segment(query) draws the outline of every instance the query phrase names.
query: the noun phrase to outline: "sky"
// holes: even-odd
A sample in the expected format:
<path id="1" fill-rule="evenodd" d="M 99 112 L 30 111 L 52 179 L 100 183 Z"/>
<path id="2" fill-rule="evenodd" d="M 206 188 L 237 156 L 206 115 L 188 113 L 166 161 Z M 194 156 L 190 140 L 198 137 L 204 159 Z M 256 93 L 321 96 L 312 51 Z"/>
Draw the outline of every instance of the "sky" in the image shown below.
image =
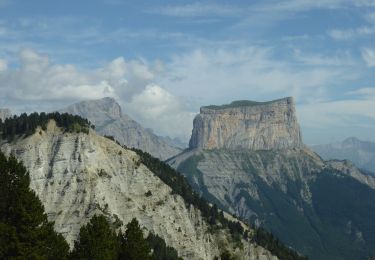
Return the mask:
<path id="1" fill-rule="evenodd" d="M 375 0 L 298 0 L 226 1 L 138 0 L 42 1 L 0 0 L 0 107 L 8 107 L 15 113 L 39 111 L 53 111 L 82 100 L 112 96 L 121 104 L 123 111 L 146 127 L 151 128 L 158 134 L 188 140 L 191 134 L 193 118 L 204 105 L 229 103 L 234 100 L 245 100 L 266 101 L 293 95 L 299 119 L 305 144 L 319 144 L 339 141 L 350 136 L 355 136 L 363 140 L 375 141 Z"/>

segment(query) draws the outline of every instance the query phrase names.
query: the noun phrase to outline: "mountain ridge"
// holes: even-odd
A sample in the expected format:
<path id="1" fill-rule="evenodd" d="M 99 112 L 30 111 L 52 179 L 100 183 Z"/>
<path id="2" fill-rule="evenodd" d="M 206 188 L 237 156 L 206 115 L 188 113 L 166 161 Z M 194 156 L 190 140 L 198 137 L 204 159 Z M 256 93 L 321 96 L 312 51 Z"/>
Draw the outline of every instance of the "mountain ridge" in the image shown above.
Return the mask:
<path id="1" fill-rule="evenodd" d="M 30 173 L 31 187 L 37 194 L 43 203 L 49 219 L 55 222 L 55 229 L 63 234 L 71 245 L 78 234 L 80 226 L 85 223 L 95 214 L 104 214 L 113 224 L 129 222 L 133 217 L 137 218 L 145 230 L 159 235 L 170 245 L 177 249 L 180 256 L 190 259 L 211 259 L 219 254 L 226 247 L 241 259 L 276 259 L 265 249 L 249 242 L 242 242 L 243 248 L 236 247 L 233 243 L 231 236 L 227 231 L 220 230 L 216 232 L 209 231 L 209 225 L 203 218 L 200 211 L 192 206 L 187 206 L 180 196 L 172 193 L 172 189 L 163 182 L 142 163 L 136 153 L 120 146 L 108 139 L 97 135 L 91 128 L 88 133 L 69 133 L 56 126 L 53 120 L 49 122 L 45 130 L 38 128 L 33 135 L 16 139 L 11 142 L 4 140 L 0 143 L 1 150 L 8 154 L 13 154 L 22 161 Z"/>
<path id="2" fill-rule="evenodd" d="M 367 200 L 375 197 L 375 178 L 365 174 L 348 161 L 325 161 L 302 143 L 301 135 L 295 135 L 294 128 L 285 127 L 286 135 L 297 136 L 298 145 L 282 148 L 276 146 L 266 147 L 217 145 L 217 140 L 211 141 L 212 146 L 196 145 L 169 160 L 167 162 L 187 177 L 190 183 L 202 196 L 226 210 L 250 223 L 264 227 L 279 237 L 283 242 L 312 259 L 354 259 L 371 257 L 375 252 L 371 245 L 375 239 L 373 235 L 375 228 L 371 223 L 372 214 L 366 214 L 366 209 L 375 208 L 375 203 Z M 208 112 L 213 118 L 218 114 L 217 110 L 208 111 L 203 107 L 192 132 L 192 140 L 199 138 L 204 143 L 209 140 L 210 132 L 216 129 L 217 124 L 210 128 L 210 118 L 206 122 L 202 119 Z M 247 113 L 243 106 L 234 113 L 228 114 L 220 123 L 220 127 L 233 129 L 232 136 L 237 139 L 236 132 L 239 128 L 233 127 L 233 116 L 244 125 L 248 117 L 240 113 Z M 281 99 L 290 109 L 274 106 L 278 102 L 263 103 L 264 111 L 271 111 L 275 108 L 280 108 L 279 114 L 283 115 L 289 111 L 295 112 L 293 102 L 287 103 L 287 99 Z M 271 120 L 264 120 L 264 128 L 274 127 L 272 117 L 263 117 Z M 209 129 L 206 134 L 199 135 L 200 129 Z M 219 111 L 232 111 L 232 106 Z M 283 135 L 274 135 L 276 142 Z M 328 196 L 333 199 L 324 199 L 320 194 Z M 285 123 L 284 118 L 282 116 L 278 122 Z M 344 199 L 348 201 L 341 203 L 334 202 Z M 250 111 L 258 105 L 250 105 Z M 294 115 L 295 125 L 298 126 L 297 119 Z M 261 120 L 261 115 L 255 119 Z M 333 222 L 331 216 L 337 219 Z M 250 138 L 255 135 L 250 133 Z M 330 183 L 331 187 L 324 184 Z"/>
<path id="3" fill-rule="evenodd" d="M 319 154 L 323 159 L 327 160 L 331 160 L 335 159 L 340 160 L 349 160 L 351 161 L 360 168 L 370 172 L 375 177 L 375 143 L 368 141 L 363 141 L 355 137 L 349 137 L 342 141 L 328 144 L 316 145 L 310 146 L 312 150 Z"/>
<path id="4" fill-rule="evenodd" d="M 151 131 L 143 127 L 129 116 L 122 111 L 121 107 L 114 98 L 107 97 L 101 99 L 84 101 L 71 105 L 59 111 L 81 116 L 91 121 L 95 126 L 97 132 L 103 135 L 113 136 L 118 141 L 122 144 L 130 148 L 132 147 L 146 151 L 158 158 L 164 160 L 173 156 L 181 152 L 182 148 L 175 147 L 156 135 Z"/>

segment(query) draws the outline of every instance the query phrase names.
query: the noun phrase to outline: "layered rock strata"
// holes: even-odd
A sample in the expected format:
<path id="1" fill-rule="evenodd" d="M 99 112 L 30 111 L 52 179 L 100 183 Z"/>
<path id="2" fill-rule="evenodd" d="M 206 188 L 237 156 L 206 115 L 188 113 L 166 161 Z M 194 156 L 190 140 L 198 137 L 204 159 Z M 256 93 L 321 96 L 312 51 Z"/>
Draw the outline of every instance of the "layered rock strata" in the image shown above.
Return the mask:
<path id="1" fill-rule="evenodd" d="M 268 102 L 236 101 L 228 105 L 218 106 L 208 106 L 200 108 L 200 113 L 194 118 L 192 135 L 189 145 L 192 149 L 196 148 L 211 149 L 219 148 L 234 149 L 243 148 L 253 150 L 266 150 L 279 149 L 302 148 L 303 146 L 299 125 L 296 116 L 293 98 L 290 97 Z"/>
<path id="2" fill-rule="evenodd" d="M 214 232 L 210 230 L 210 226 L 201 215 L 200 211 L 192 206 L 188 206 L 180 196 L 172 193 L 172 189 L 163 182 L 145 166 L 139 162 L 139 156 L 132 151 L 125 149 L 108 139 L 100 136 L 90 129 L 90 134 L 81 134 L 64 133 L 52 120 L 45 131 L 38 129 L 34 135 L 10 142 L 2 141 L 0 149 L 8 155 L 13 154 L 22 161 L 30 174 L 31 182 L 30 186 L 40 198 L 50 221 L 54 221 L 56 230 L 64 235 L 71 246 L 78 235 L 80 227 L 87 222 L 95 214 L 103 214 L 112 221 L 115 226 L 128 223 L 134 216 L 138 219 L 145 233 L 152 232 L 162 237 L 168 245 L 174 247 L 183 259 L 212 259 L 220 254 L 223 248 L 231 248 L 238 259 L 278 259 L 261 247 L 242 240 L 243 248 L 235 248 L 230 233 L 221 229 Z"/>

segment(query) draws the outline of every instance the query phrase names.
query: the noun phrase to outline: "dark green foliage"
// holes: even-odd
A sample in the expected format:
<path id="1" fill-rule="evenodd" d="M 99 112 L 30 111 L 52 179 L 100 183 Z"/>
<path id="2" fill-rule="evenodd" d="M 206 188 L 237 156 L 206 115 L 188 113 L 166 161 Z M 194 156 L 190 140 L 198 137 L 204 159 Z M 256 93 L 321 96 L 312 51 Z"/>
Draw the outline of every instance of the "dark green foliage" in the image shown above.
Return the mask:
<path id="1" fill-rule="evenodd" d="M 226 250 L 222 252 L 220 256 L 220 260 L 235 260 L 235 259 L 230 253 L 228 250 Z"/>
<path id="2" fill-rule="evenodd" d="M 259 245 L 260 245 L 276 255 L 280 259 L 307 259 L 307 257 L 301 256 L 294 251 L 288 248 L 284 245 L 275 237 L 273 235 L 262 228 L 253 226 L 253 228 L 255 231 L 254 235 L 252 236 L 251 240 Z"/>
<path id="3" fill-rule="evenodd" d="M 117 259 L 119 245 L 116 233 L 114 232 L 106 219 L 103 215 L 99 216 L 94 215 L 90 221 L 87 225 L 81 227 L 78 240 L 75 242 L 74 249 L 71 254 L 72 259 Z"/>
<path id="4" fill-rule="evenodd" d="M 239 107 L 246 106 L 250 106 L 261 105 L 270 104 L 279 101 L 283 100 L 284 99 L 280 99 L 271 101 L 263 102 L 259 102 L 247 100 L 242 100 L 234 101 L 229 104 L 221 105 L 220 106 L 214 105 L 205 106 L 202 108 L 205 108 L 217 110 L 229 108 Z"/>
<path id="5" fill-rule="evenodd" d="M 166 246 L 165 241 L 158 236 L 150 233 L 147 239 L 144 239 L 142 231 L 138 222 L 135 218 L 127 224 L 125 233 L 119 232 L 117 236 L 114 228 L 119 228 L 120 226 L 115 227 L 108 222 L 105 216 L 96 216 L 95 214 L 87 225 L 81 227 L 78 240 L 75 243 L 74 248 L 70 255 L 70 259 L 107 259 L 148 260 L 178 260 L 183 259 L 178 257 L 177 251 L 174 248 Z M 153 253 L 150 252 L 152 248 Z"/>
<path id="6" fill-rule="evenodd" d="M 53 223 L 48 222 L 47 216 L 44 212 L 44 207 L 34 192 L 29 187 L 30 179 L 25 167 L 12 156 L 8 159 L 0 151 L 0 259 L 17 258 L 26 259 L 66 259 L 69 248 L 64 238 L 53 230 Z"/>
<path id="7" fill-rule="evenodd" d="M 245 202 L 247 207 L 256 213 L 247 221 L 261 220 L 261 226 L 265 229 L 256 229 L 254 237 L 250 234 L 250 238 L 283 259 L 292 257 L 299 258 L 292 250 L 297 250 L 312 259 L 367 259 L 375 254 L 375 191 L 368 186 L 359 182 L 345 173 L 328 168 L 318 173 L 311 173 L 307 166 L 297 162 L 299 157 L 308 161 L 308 157 L 289 156 L 271 151 L 259 151 L 255 152 L 243 151 L 232 152 L 220 151 L 227 156 L 237 156 L 242 163 L 242 170 L 247 172 L 251 176 L 252 182 L 246 185 L 255 185 L 259 198 L 255 198 L 251 196 L 245 183 L 238 183 L 236 187 L 237 194 L 231 203 L 241 201 Z M 280 171 L 283 181 L 284 189 L 278 184 L 268 185 L 258 174 L 256 162 L 260 162 L 265 167 L 273 162 L 276 156 L 281 156 L 289 168 L 281 166 Z M 312 196 L 311 203 L 306 201 L 302 194 L 307 188 Z M 302 182 L 300 176 L 316 176 L 306 183 Z M 184 163 L 191 164 L 193 169 L 199 163 L 189 159 Z M 217 151 L 207 151 L 200 155 L 204 155 Z M 197 174 L 193 171 L 189 172 L 183 171 L 189 174 Z M 201 181 L 197 186 L 205 186 Z M 313 165 L 314 161 L 308 162 Z M 285 247 L 282 243 L 290 246 Z M 291 174 L 294 178 L 290 178 Z"/>
<path id="8" fill-rule="evenodd" d="M 134 260 L 138 260 L 142 259 L 143 260 L 152 259 L 151 254 L 151 250 L 149 245 L 143 237 L 143 234 L 138 222 L 134 217 L 132 221 L 127 224 L 125 234 L 119 234 L 120 245 L 121 244 L 119 252 L 119 258 L 122 259 Z"/>
<path id="9" fill-rule="evenodd" d="M 57 112 L 47 114 L 43 112 L 39 114 L 35 112 L 28 115 L 24 113 L 19 116 L 15 116 L 12 118 L 7 118 L 4 122 L 0 122 L 0 132 L 3 139 L 7 139 L 11 141 L 17 136 L 22 135 L 28 136 L 33 134 L 38 126 L 45 130 L 48 122 L 52 119 L 56 121 L 57 126 L 62 128 L 69 132 L 79 132 L 88 133 L 90 127 L 95 128 L 88 120 L 76 115 L 73 115 L 65 113 L 61 114 Z"/>
<path id="10" fill-rule="evenodd" d="M 104 135 L 104 137 L 115 142 L 115 138 L 113 136 L 109 135 Z"/>
<path id="11" fill-rule="evenodd" d="M 326 238 L 326 242 L 325 247 L 327 255 L 335 256 L 330 259 L 367 259 L 375 255 L 375 191 L 368 186 L 361 183 L 352 178 L 334 170 L 325 169 L 311 186 L 311 190 L 313 197 L 313 206 L 317 215 L 319 216 L 319 224 L 318 231 L 322 237 Z"/>
<path id="12" fill-rule="evenodd" d="M 146 240 L 150 247 L 153 251 L 153 259 L 158 260 L 180 260 L 183 258 L 178 257 L 178 253 L 177 252 L 174 248 L 167 246 L 164 240 L 157 235 L 150 233 L 147 238 Z"/>
<path id="13" fill-rule="evenodd" d="M 240 235 L 244 234 L 241 225 L 237 222 L 230 221 L 226 220 L 221 212 L 221 215 L 216 205 L 210 206 L 208 202 L 192 189 L 184 176 L 179 173 L 174 169 L 164 162 L 163 162 L 158 159 L 153 157 L 149 154 L 138 149 L 132 148 L 140 157 L 140 161 L 145 165 L 165 183 L 172 188 L 173 193 L 180 195 L 188 205 L 193 205 L 200 210 L 203 216 L 210 224 L 214 225 L 219 223 L 223 226 L 229 228 L 232 235 L 238 234 Z"/>

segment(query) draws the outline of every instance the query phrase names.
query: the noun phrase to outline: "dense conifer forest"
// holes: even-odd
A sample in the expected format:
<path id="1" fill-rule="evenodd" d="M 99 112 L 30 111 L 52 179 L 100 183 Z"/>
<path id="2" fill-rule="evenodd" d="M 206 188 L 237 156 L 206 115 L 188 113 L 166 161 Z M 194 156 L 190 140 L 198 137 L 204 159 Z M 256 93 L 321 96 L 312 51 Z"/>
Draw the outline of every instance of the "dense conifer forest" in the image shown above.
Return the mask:
<path id="1" fill-rule="evenodd" d="M 45 113 L 43 112 L 39 114 L 35 112 L 28 115 L 24 113 L 19 116 L 13 116 L 12 118 L 8 118 L 3 121 L 0 118 L 0 132 L 2 138 L 11 141 L 17 136 L 22 136 L 20 135 L 28 136 L 34 134 L 37 127 L 40 126 L 44 130 L 46 130 L 47 125 L 50 120 L 54 120 L 58 126 L 69 132 L 79 132 L 88 133 L 90 128 L 95 128 L 88 120 L 76 115 L 72 115 L 67 113 L 63 113 L 61 114 L 57 112 L 51 113 Z"/>

